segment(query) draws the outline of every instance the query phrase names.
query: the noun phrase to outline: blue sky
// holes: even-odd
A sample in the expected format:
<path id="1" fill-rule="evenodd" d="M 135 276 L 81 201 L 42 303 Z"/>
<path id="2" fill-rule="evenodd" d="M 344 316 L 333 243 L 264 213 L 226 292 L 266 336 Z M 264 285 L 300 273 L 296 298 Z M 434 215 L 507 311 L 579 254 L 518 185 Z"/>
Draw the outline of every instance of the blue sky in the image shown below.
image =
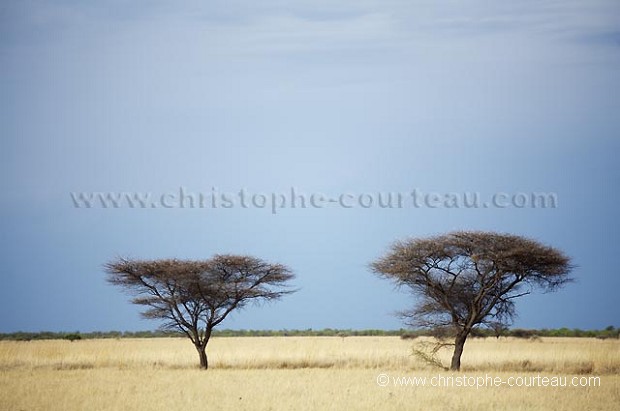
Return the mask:
<path id="1" fill-rule="evenodd" d="M 435 1 L 152 1 L 8 1 L 0 4 L 0 203 L 3 265 L 0 292 L 0 331 L 154 329 L 159 324 L 141 319 L 125 294 L 105 283 L 102 264 L 118 256 L 141 258 L 207 258 L 216 253 L 248 253 L 293 267 L 299 292 L 277 303 L 236 313 L 221 325 L 226 328 L 399 328 L 403 324 L 392 313 L 410 307 L 415 298 L 370 274 L 366 265 L 387 250 L 391 241 L 408 236 L 424 236 L 459 229 L 495 230 L 528 236 L 564 250 L 574 259 L 576 283 L 555 294 L 529 296 L 519 301 L 516 326 L 600 328 L 618 324 L 617 293 L 620 283 L 615 261 L 620 238 L 617 218 L 620 134 L 620 4 L 616 1 L 439 2 Z M 497 192 L 556 192 L 558 208 L 449 209 L 445 208 L 360 208 L 284 209 L 274 215 L 264 209 L 132 209 L 74 208 L 69 192 L 87 191 L 173 192 L 182 186 L 193 192 L 225 191 L 284 192 L 293 187 L 306 193 L 319 192 L 334 196 L 344 192 L 479 192 L 486 198 Z"/>

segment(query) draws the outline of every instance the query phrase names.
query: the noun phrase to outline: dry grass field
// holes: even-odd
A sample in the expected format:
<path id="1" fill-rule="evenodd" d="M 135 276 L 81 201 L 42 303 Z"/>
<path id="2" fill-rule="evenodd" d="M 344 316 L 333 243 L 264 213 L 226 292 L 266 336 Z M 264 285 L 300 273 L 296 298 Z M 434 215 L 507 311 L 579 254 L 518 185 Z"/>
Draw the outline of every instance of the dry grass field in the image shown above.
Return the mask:
<path id="1" fill-rule="evenodd" d="M 197 368 L 198 357 L 189 341 L 182 339 L 138 339 L 63 341 L 0 342 L 0 410 L 305 410 L 447 410 L 537 410 L 541 409 L 582 410 L 617 410 L 620 403 L 620 340 L 545 338 L 540 340 L 492 339 L 472 339 L 466 343 L 462 372 L 458 374 L 432 367 L 412 355 L 412 347 L 421 340 L 402 340 L 395 337 L 244 337 L 240 338 L 214 338 L 208 346 L 211 368 L 206 372 Z M 492 377 L 507 381 L 530 381 L 538 376 L 566 377 L 567 386 L 482 386 L 431 386 L 432 377 L 467 377 L 470 381 Z M 427 377 L 426 386 L 398 383 L 398 377 Z M 445 351 L 441 358 L 446 364 L 450 353 Z M 591 386 L 571 386 L 572 381 L 585 384 Z"/>

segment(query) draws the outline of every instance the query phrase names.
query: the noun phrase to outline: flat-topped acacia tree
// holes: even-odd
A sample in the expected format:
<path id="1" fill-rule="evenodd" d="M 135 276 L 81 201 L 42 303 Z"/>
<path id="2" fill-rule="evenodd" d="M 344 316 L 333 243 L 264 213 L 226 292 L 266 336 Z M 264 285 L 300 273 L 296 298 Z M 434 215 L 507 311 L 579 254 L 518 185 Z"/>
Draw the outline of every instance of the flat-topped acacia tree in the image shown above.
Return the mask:
<path id="1" fill-rule="evenodd" d="M 276 300 L 294 291 L 289 288 L 288 283 L 295 276 L 289 268 L 281 264 L 272 264 L 251 256 L 239 255 L 217 255 L 207 260 L 193 261 L 173 259 L 151 260 L 132 260 L 123 258 L 104 264 L 110 284 L 119 286 L 135 296 L 131 302 L 148 307 L 142 314 L 144 318 L 165 320 L 162 328 L 181 331 L 192 341 L 200 357 L 200 367 L 208 369 L 207 345 L 214 327 L 218 325 L 234 310 L 242 308 L 249 303 Z"/>
<path id="2" fill-rule="evenodd" d="M 414 309 L 403 314 L 412 325 L 450 334 L 454 336 L 454 349 L 450 370 L 460 370 L 461 357 L 466 340 L 475 327 L 488 327 L 498 329 L 509 324 L 515 315 L 514 299 L 530 293 L 535 287 L 549 293 L 571 281 L 569 275 L 573 267 L 569 258 L 559 250 L 519 236 L 489 232 L 461 231 L 433 237 L 408 239 L 394 243 L 387 254 L 370 264 L 372 271 L 380 276 L 394 281 L 397 285 L 407 287 L 420 298 Z"/>

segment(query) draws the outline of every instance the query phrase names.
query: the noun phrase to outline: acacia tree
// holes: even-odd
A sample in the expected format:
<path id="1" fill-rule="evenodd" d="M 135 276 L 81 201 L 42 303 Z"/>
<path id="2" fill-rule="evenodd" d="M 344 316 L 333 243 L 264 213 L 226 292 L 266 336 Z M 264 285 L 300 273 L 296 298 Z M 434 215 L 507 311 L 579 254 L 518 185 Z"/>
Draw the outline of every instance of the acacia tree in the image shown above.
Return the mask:
<path id="1" fill-rule="evenodd" d="M 420 298 L 413 310 L 403 313 L 411 325 L 430 329 L 441 335 L 448 333 L 454 337 L 454 351 L 449 369 L 459 371 L 461 363 L 461 357 L 466 340 L 475 327 L 487 327 L 497 330 L 510 324 L 515 315 L 514 299 L 529 294 L 535 287 L 547 292 L 554 291 L 571 280 L 569 275 L 573 267 L 569 258 L 559 250 L 519 236 L 489 232 L 461 231 L 433 237 L 410 239 L 394 243 L 388 253 L 370 264 L 372 271 L 382 277 L 395 281 L 397 285 L 407 287 Z"/>
<path id="2" fill-rule="evenodd" d="M 211 259 L 199 261 L 191 261 L 172 259 L 142 261 L 138 260 L 120 259 L 107 263 L 105 267 L 108 274 L 108 282 L 121 287 L 135 296 L 131 302 L 148 307 L 142 314 L 144 318 L 165 320 L 162 328 L 181 331 L 192 341 L 200 357 L 200 366 L 205 369 L 209 368 L 206 350 L 213 328 L 220 324 L 233 310 L 242 308 L 249 303 L 275 300 L 294 291 L 288 288 L 287 283 L 295 276 L 289 268 L 281 264 L 272 264 L 251 256 L 225 255 L 216 255 Z"/>

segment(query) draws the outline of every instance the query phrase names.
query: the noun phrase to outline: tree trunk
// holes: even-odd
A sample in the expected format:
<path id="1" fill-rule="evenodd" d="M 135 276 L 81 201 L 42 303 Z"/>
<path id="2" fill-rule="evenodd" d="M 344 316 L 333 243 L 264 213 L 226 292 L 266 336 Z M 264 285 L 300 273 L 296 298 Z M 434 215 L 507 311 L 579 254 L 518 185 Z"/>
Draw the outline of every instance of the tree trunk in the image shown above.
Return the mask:
<path id="1" fill-rule="evenodd" d="M 212 329 L 212 325 L 208 324 L 204 331 L 204 335 L 201 336 L 197 327 L 193 330 L 194 338 L 193 340 L 200 359 L 200 367 L 204 369 L 208 369 L 208 359 L 206 351 L 206 348 L 211 335 Z"/>
<path id="2" fill-rule="evenodd" d="M 451 362 L 450 370 L 455 371 L 459 371 L 461 363 L 461 357 L 463 350 L 465 342 L 469 333 L 464 331 L 458 333 L 455 339 L 455 347 Z"/>
<path id="3" fill-rule="evenodd" d="M 200 367 L 204 369 L 208 369 L 208 359 L 206 351 L 206 346 L 198 345 L 196 348 L 198 352 L 200 359 Z"/>

